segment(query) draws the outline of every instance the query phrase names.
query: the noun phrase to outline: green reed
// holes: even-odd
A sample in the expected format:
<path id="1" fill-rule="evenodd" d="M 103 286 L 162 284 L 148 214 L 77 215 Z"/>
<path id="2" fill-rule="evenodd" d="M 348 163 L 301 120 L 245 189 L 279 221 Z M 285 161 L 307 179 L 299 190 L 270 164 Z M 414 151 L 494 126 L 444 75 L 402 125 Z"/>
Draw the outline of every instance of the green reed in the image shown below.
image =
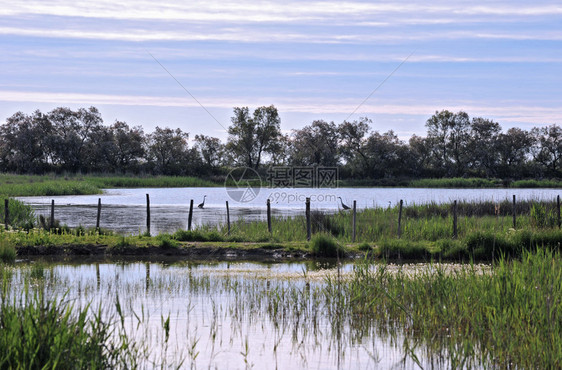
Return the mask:
<path id="1" fill-rule="evenodd" d="M 14 263 L 16 259 L 16 255 L 17 255 L 16 249 L 12 243 L 8 242 L 5 240 L 0 239 L 0 264 L 5 263 Z"/>
<path id="2" fill-rule="evenodd" d="M 134 343 L 130 341 L 121 329 L 102 319 L 101 307 L 92 314 L 89 306 L 78 308 L 64 298 L 47 298 L 41 291 L 29 292 L 17 299 L 12 299 L 3 291 L 0 302 L 0 368 L 45 368 L 72 369 L 76 368 L 107 369 L 118 367 L 135 368 L 140 353 Z"/>
<path id="3" fill-rule="evenodd" d="M 428 347 L 433 356 L 445 356 L 449 358 L 451 367 L 464 367 L 479 364 L 496 367 L 557 368 L 562 365 L 562 260 L 559 252 L 540 250 L 533 253 L 523 251 L 521 261 L 508 261 L 501 258 L 490 274 L 483 274 L 469 265 L 463 270 L 451 274 L 443 267 L 436 267 L 436 271 L 410 276 L 405 273 L 389 273 L 384 267 L 373 270 L 367 265 L 359 265 L 351 282 L 346 287 L 346 294 L 351 304 L 345 306 L 346 314 L 371 316 L 378 325 L 386 326 L 389 334 L 398 329 L 406 333 L 414 345 L 421 343 Z M 337 294 L 332 286 L 331 293 Z"/>

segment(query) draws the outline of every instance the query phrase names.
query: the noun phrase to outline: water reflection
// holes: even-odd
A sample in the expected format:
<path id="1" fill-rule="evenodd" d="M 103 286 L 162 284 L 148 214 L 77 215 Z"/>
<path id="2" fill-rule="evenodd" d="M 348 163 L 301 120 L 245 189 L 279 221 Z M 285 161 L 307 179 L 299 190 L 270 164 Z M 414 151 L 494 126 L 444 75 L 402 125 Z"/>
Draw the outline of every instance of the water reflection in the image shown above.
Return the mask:
<path id="1" fill-rule="evenodd" d="M 44 286 L 36 279 L 34 284 L 48 294 L 61 296 L 83 307 L 90 302 L 94 308 L 101 304 L 107 317 L 115 317 L 115 301 L 119 300 L 124 311 L 126 328 L 134 339 L 142 341 L 151 350 L 150 359 L 156 363 L 172 366 L 185 359 L 184 367 L 243 368 L 252 365 L 262 368 L 323 368 L 413 368 L 416 364 L 404 350 L 405 337 L 395 325 L 379 325 L 367 316 L 352 317 L 341 314 L 340 304 L 351 304 L 329 299 L 327 277 L 335 278 L 339 274 L 333 265 L 324 262 L 274 263 L 181 261 L 177 263 L 166 262 L 102 261 L 92 264 L 74 262 L 64 263 L 49 263 L 36 260 L 19 264 L 9 286 L 13 295 L 21 291 L 23 278 L 34 265 L 52 271 L 42 279 Z M 431 356 L 425 357 L 424 347 L 410 349 L 424 367 L 435 366 Z M 170 342 L 163 344 L 162 321 L 170 317 Z M 345 264 L 341 270 L 344 277 L 352 273 L 354 264 Z M 437 366 L 447 367 L 447 360 L 441 359 Z"/>

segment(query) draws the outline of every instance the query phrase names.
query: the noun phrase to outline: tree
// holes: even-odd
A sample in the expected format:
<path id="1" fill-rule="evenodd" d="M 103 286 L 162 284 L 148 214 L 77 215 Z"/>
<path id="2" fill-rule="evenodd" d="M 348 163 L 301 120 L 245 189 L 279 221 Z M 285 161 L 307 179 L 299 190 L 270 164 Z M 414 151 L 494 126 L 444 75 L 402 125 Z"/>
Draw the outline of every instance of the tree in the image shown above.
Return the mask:
<path id="1" fill-rule="evenodd" d="M 469 154 L 466 149 L 469 136 L 470 123 L 468 114 L 464 112 L 453 113 L 444 109 L 443 111 L 437 112 L 427 120 L 426 125 L 428 132 L 427 138 L 430 140 L 432 149 L 432 165 L 435 169 L 439 169 L 443 175 L 454 176 L 462 176 L 465 172 L 469 158 Z"/>
<path id="2" fill-rule="evenodd" d="M 467 147 L 470 157 L 470 167 L 474 170 L 476 174 L 491 177 L 496 175 L 498 160 L 499 162 L 498 142 L 498 138 L 501 131 L 501 126 L 494 121 L 478 117 L 480 118 L 473 118 L 470 128 L 470 132 Z"/>
<path id="3" fill-rule="evenodd" d="M 200 155 L 203 160 L 204 165 L 209 168 L 214 169 L 220 166 L 222 162 L 224 154 L 225 148 L 224 144 L 222 144 L 218 138 L 206 136 L 207 135 L 195 135 L 195 147 L 198 151 Z"/>
<path id="4" fill-rule="evenodd" d="M 154 172 L 159 174 L 170 175 L 186 174 L 192 172 L 187 168 L 189 156 L 187 140 L 190 134 L 182 132 L 179 128 L 175 130 L 168 128 L 164 128 L 156 127 L 155 131 L 149 135 L 148 140 L 149 143 L 148 148 L 150 159 L 153 165 Z"/>
<path id="5" fill-rule="evenodd" d="M 7 119 L 6 123 L 0 127 L 0 161 L 2 170 L 6 171 L 34 173 L 39 173 L 45 171 L 47 167 L 48 155 L 50 151 L 48 147 L 48 138 L 50 137 L 52 128 L 47 118 L 39 111 L 35 111 L 33 115 L 29 116 L 21 112 L 16 113 Z"/>
<path id="6" fill-rule="evenodd" d="M 290 141 L 290 163 L 299 166 L 335 166 L 339 163 L 338 146 L 338 137 L 337 126 L 332 122 L 329 123 L 322 120 L 316 120 L 310 125 L 298 130 L 293 130 Z"/>
<path id="7" fill-rule="evenodd" d="M 369 165 L 365 175 L 369 178 L 382 178 L 386 177 L 399 176 L 406 172 L 404 166 L 409 161 L 405 161 L 407 154 L 407 148 L 403 142 L 398 138 L 392 130 L 382 134 L 377 131 L 373 132 L 367 139 L 364 145 L 363 150 L 368 158 Z"/>
<path id="8" fill-rule="evenodd" d="M 519 178 L 523 176 L 523 168 L 527 160 L 534 141 L 529 132 L 518 128 L 509 128 L 506 133 L 500 133 L 498 137 L 497 144 L 499 157 L 498 172 L 499 175 L 504 178 Z"/>
<path id="9" fill-rule="evenodd" d="M 268 107 L 260 107 L 255 110 L 251 119 L 248 107 L 238 108 L 234 107 L 234 116 L 231 118 L 232 124 L 228 129 L 229 136 L 227 144 L 227 149 L 231 151 L 236 161 L 240 164 L 255 169 L 259 168 L 263 160 L 264 155 L 272 155 L 281 149 L 279 143 L 279 138 L 281 137 L 280 124 L 280 119 L 277 109 L 272 105 Z"/>
<path id="10" fill-rule="evenodd" d="M 52 158 L 53 164 L 66 171 L 75 172 L 81 169 L 84 162 L 89 160 L 84 157 L 86 144 L 91 139 L 90 135 L 94 132 L 99 132 L 101 126 L 103 121 L 99 112 L 94 106 L 87 109 L 81 108 L 75 112 L 68 108 L 59 107 L 48 113 L 48 118 L 53 126 L 53 134 L 49 143 L 52 149 Z"/>
<path id="11" fill-rule="evenodd" d="M 115 151 L 115 144 L 113 135 L 110 129 L 107 126 L 99 125 L 91 128 L 84 146 L 82 153 L 83 158 L 81 162 L 81 167 L 84 172 L 114 172 L 115 168 L 112 164 Z"/>
<path id="12" fill-rule="evenodd" d="M 549 126 L 540 128 L 532 128 L 531 133 L 537 145 L 533 147 L 532 153 L 535 161 L 541 168 L 545 174 L 558 177 L 560 176 L 560 164 L 562 157 L 562 128 L 559 126 L 554 124 Z"/>
<path id="13" fill-rule="evenodd" d="M 361 176 L 361 172 L 370 164 L 367 156 L 363 149 L 366 135 L 369 133 L 372 121 L 366 118 L 362 118 L 358 121 L 349 122 L 345 121 L 338 126 L 338 133 L 340 140 L 339 150 L 352 174 Z"/>
<path id="14" fill-rule="evenodd" d="M 144 159 L 146 152 L 145 148 L 146 138 L 142 127 L 138 126 L 130 128 L 126 122 L 116 121 L 110 128 L 113 137 L 114 143 L 113 153 L 111 157 L 114 169 L 121 172 L 131 171 L 136 172 L 139 166 Z"/>
<path id="15" fill-rule="evenodd" d="M 409 140 L 408 144 L 411 156 L 411 175 L 418 177 L 426 177 L 424 176 L 433 177 L 437 176 L 432 171 L 432 169 L 430 165 L 431 161 L 432 148 L 430 139 L 422 137 L 415 135 L 413 135 Z"/>

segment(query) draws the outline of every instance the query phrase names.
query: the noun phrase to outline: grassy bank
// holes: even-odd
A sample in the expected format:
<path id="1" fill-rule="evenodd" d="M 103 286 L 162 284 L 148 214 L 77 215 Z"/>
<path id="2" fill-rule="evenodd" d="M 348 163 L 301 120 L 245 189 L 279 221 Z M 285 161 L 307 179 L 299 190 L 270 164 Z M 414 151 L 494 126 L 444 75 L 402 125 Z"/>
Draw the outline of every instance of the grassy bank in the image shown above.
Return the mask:
<path id="1" fill-rule="evenodd" d="M 185 255 L 197 250 L 202 253 L 220 249 L 224 254 L 228 250 L 259 254 L 268 252 L 314 256 L 340 256 L 370 253 L 381 258 L 417 260 L 421 259 L 468 260 L 491 260 L 502 256 L 519 258 L 525 250 L 543 249 L 558 250 L 562 244 L 562 231 L 558 226 L 556 202 L 520 202 L 517 206 L 516 228 L 513 228 L 512 206 L 509 202 L 497 204 L 485 203 L 458 203 L 457 238 L 453 238 L 453 223 L 452 206 L 432 204 L 404 207 L 398 236 L 398 207 L 361 210 L 357 213 L 355 239 L 353 243 L 352 215 L 349 211 L 330 214 L 312 211 L 311 226 L 314 240 L 307 242 L 306 219 L 302 216 L 272 220 L 272 233 L 268 232 L 267 223 L 262 221 L 247 222 L 240 220 L 231 224 L 230 234 L 226 225 L 216 227 L 204 226 L 192 231 L 180 230 L 172 234 L 126 236 L 90 229 L 78 228 L 73 230 L 63 227 L 50 231 L 34 229 L 0 233 L 0 241 L 5 249 L 12 245 L 21 253 L 44 254 L 128 254 L 159 253 Z"/>
<path id="2" fill-rule="evenodd" d="M 536 179 L 511 181 L 493 178 L 492 179 L 480 178 L 438 178 L 418 179 L 396 178 L 383 178 L 379 179 L 348 179 L 340 180 L 339 187 L 406 187 L 415 188 L 562 188 L 562 181 L 549 179 L 535 180 Z"/>
<path id="3" fill-rule="evenodd" d="M 116 176 L 72 175 L 68 176 L 46 175 L 20 175 L 0 174 L 0 197 L 29 196 L 79 195 L 98 194 L 105 188 L 174 187 L 200 187 L 217 186 L 217 183 L 193 177 L 183 177 L 161 176 L 152 177 L 132 176 Z"/>

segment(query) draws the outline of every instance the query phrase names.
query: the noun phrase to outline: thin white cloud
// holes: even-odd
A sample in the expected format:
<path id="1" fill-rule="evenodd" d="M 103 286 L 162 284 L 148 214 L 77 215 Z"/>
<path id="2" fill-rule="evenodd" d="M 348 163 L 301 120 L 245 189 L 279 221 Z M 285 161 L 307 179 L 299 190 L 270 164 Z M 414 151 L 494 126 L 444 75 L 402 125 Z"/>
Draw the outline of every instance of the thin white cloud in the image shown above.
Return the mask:
<path id="1" fill-rule="evenodd" d="M 215 41 L 263 43 L 282 42 L 320 44 L 371 43 L 376 42 L 384 44 L 436 40 L 478 39 L 511 40 L 539 40 L 562 41 L 562 31 L 540 31 L 530 32 L 496 33 L 476 31 L 457 31 L 445 33 L 438 31 L 413 33 L 405 31 L 384 32 L 377 34 L 364 33 L 360 34 L 341 34 L 336 32 L 331 34 L 312 34 L 297 31 L 287 32 L 260 30 L 250 30 L 242 29 L 230 32 L 216 32 L 183 30 L 131 29 L 114 30 L 110 29 L 72 28 L 61 29 L 30 27 L 0 27 L 0 35 L 74 39 L 82 39 L 139 42 L 164 41 Z"/>
<path id="2" fill-rule="evenodd" d="M 514 4 L 510 2 L 482 5 L 477 5 L 470 2 L 462 3 L 440 2 L 390 2 L 318 1 L 307 2 L 297 1 L 223 1 L 214 0 L 181 2 L 171 1 L 162 1 L 158 2 L 137 0 L 120 1 L 102 0 L 95 1 L 77 0 L 45 1 L 38 0 L 21 2 L 6 1 L 0 2 L 0 15 L 12 16 L 34 14 L 56 16 L 138 20 L 178 20 L 201 21 L 262 22 L 291 22 L 314 19 L 352 17 L 382 16 L 392 14 L 425 14 L 434 16 L 447 14 L 451 17 L 457 15 L 504 16 L 517 16 L 522 17 L 535 16 L 550 16 L 562 14 L 562 7 L 558 4 L 538 4 L 524 3 Z"/>
<path id="3" fill-rule="evenodd" d="M 398 103 L 375 103 L 365 104 L 353 117 L 358 117 L 367 115 L 408 115 L 430 117 L 436 110 L 465 111 L 472 116 L 492 117 L 501 122 L 532 122 L 538 124 L 559 123 L 562 116 L 562 106 L 550 106 L 529 105 L 519 102 L 512 102 L 490 106 L 477 101 L 470 102 L 447 104 L 434 102 L 427 102 L 415 104 L 405 101 Z M 18 102 L 53 103 L 63 105 L 103 105 L 200 108 L 199 104 L 189 97 L 143 96 L 41 92 L 31 92 L 0 90 L 0 101 L 9 102 Z M 251 98 L 219 98 L 199 99 L 204 106 L 209 109 L 219 108 L 228 109 L 237 106 L 257 106 L 274 104 L 282 113 L 309 113 L 321 115 L 340 114 L 348 114 L 356 109 L 357 103 L 356 99 L 349 98 L 336 100 L 303 98 L 299 97 L 291 98 L 267 97 L 263 96 Z"/>

